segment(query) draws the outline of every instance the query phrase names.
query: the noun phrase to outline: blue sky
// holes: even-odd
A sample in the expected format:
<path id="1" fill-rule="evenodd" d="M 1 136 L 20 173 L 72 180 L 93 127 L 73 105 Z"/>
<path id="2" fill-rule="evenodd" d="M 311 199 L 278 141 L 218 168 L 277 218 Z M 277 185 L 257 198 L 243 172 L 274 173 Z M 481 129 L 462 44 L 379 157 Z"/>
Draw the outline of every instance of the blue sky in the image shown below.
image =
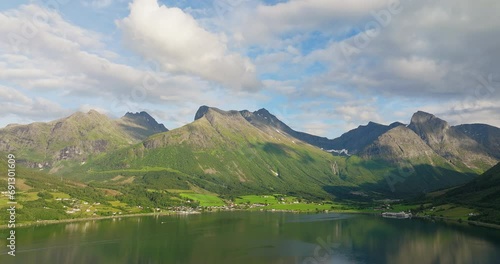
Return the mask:
<path id="1" fill-rule="evenodd" d="M 147 111 L 170 129 L 190 123 L 199 105 L 208 105 L 227 110 L 257 110 L 264 107 L 295 129 L 332 138 L 369 121 L 387 124 L 397 121 L 408 123 L 412 114 L 418 110 L 428 111 L 454 124 L 469 123 L 486 123 L 499 126 L 500 68 L 500 19 L 496 12 L 500 7 L 499 1 L 442 0 L 438 1 L 380 0 L 367 1 L 315 0 L 261 1 L 243 0 L 190 1 L 124 0 L 37 0 L 33 1 L 4 1 L 0 3 L 0 101 L 3 110 L 0 114 L 0 125 L 54 120 L 76 112 L 94 109 L 114 117 L 120 117 L 126 112 Z"/>

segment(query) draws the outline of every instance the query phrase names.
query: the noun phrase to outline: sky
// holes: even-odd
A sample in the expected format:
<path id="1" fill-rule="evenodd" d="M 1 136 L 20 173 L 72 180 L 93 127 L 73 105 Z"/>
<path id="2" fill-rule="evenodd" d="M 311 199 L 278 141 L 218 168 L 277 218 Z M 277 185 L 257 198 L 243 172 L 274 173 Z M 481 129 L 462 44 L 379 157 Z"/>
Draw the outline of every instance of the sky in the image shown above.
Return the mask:
<path id="1" fill-rule="evenodd" d="M 420 110 L 434 114 L 452 124 L 484 123 L 500 127 L 500 15 L 500 1 L 492 0 L 349 0 L 217 0 L 213 1 L 169 0 L 51 0 L 17 1 L 0 1 L 0 128 L 12 123 L 27 123 L 58 119 L 79 111 L 94 109 L 115 118 L 130 112 L 146 111 L 171 130 L 191 122 L 199 106 L 206 105 L 226 110 L 255 110 L 265 108 L 296 130 L 333 138 L 370 121 L 387 124 L 397 121 L 408 124 L 413 113 Z"/>

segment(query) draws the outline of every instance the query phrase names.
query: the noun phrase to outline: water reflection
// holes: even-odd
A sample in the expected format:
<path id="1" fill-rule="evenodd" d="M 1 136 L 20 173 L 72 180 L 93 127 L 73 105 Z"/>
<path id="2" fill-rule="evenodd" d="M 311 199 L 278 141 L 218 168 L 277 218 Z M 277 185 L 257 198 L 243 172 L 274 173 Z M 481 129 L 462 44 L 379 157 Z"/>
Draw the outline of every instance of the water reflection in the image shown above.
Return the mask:
<path id="1" fill-rule="evenodd" d="M 464 226 L 452 226 L 441 223 L 432 223 L 419 220 L 401 220 L 359 215 L 324 214 L 308 215 L 277 213 L 225 212 L 186 216 L 161 216 L 115 219 L 21 228 L 17 230 L 19 249 L 15 261 L 6 255 L 6 251 L 1 248 L 0 263 L 269 263 L 495 263 L 500 257 L 500 231 Z"/>

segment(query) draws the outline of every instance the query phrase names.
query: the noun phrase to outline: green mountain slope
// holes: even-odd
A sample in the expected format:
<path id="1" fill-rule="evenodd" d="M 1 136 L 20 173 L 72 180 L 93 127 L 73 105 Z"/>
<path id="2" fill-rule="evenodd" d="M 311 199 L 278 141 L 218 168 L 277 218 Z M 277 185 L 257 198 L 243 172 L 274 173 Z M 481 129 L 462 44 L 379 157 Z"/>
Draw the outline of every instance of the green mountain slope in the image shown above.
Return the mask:
<path id="1" fill-rule="evenodd" d="M 147 181 L 153 186 L 161 188 L 189 188 L 193 185 L 220 194 L 277 193 L 292 193 L 312 196 L 343 195 L 352 190 L 359 190 L 362 184 L 369 184 L 379 187 L 379 183 L 384 180 L 379 176 L 385 167 L 363 161 L 357 157 L 336 157 L 322 150 L 294 138 L 278 130 L 264 131 L 253 126 L 237 111 L 223 111 L 215 108 L 201 107 L 195 117 L 195 121 L 183 127 L 149 137 L 142 143 L 93 160 L 80 168 L 87 173 L 86 180 L 103 180 L 110 179 L 118 175 L 134 177 L 137 182 Z M 384 181 L 382 189 L 389 190 Z M 370 166 L 376 169 L 372 171 Z"/>
<path id="2" fill-rule="evenodd" d="M 184 198 L 180 194 L 165 192 L 149 192 L 145 184 L 140 183 L 132 185 L 114 184 L 111 190 L 93 183 L 85 183 L 57 175 L 48 174 L 47 172 L 16 165 L 16 169 L 14 202 L 16 202 L 16 224 L 23 224 L 29 222 L 36 222 L 40 220 L 56 220 L 110 216 L 114 214 L 126 214 L 149 213 L 153 212 L 152 208 L 178 206 L 196 206 L 196 204 L 186 203 Z M 0 210 L 5 211 L 9 206 L 9 197 L 2 194 L 0 198 Z M 7 170 L 0 170 L 0 185 L 6 187 L 2 192 L 7 189 Z M 6 225 L 9 219 L 9 214 L 0 214 L 0 226 Z M 0 167 L 7 168 L 7 155 L 1 152 Z M 141 209 L 137 206 L 144 207 Z"/>
<path id="3" fill-rule="evenodd" d="M 194 122 L 179 128 L 169 131 L 146 113 L 128 113 L 120 119 L 113 120 L 94 111 L 87 113 L 77 113 L 69 117 L 47 123 L 36 123 L 28 125 L 12 125 L 0 130 L 0 151 L 13 152 L 18 156 L 18 161 L 37 168 L 49 167 L 51 172 L 59 175 L 84 181 L 105 184 L 141 185 L 156 190 L 178 189 L 210 192 L 227 195 L 276 193 L 319 197 L 332 196 L 351 199 L 370 199 L 376 197 L 406 197 L 421 193 L 463 184 L 473 178 L 494 160 L 477 140 L 461 132 L 457 134 L 443 121 L 425 113 L 417 113 L 408 127 L 398 123 L 387 126 L 371 123 L 348 132 L 336 140 L 356 150 L 356 155 L 335 156 L 320 148 L 299 140 L 315 141 L 321 137 L 297 133 L 263 108 L 255 112 L 243 111 L 227 111 L 203 106 L 196 112 Z"/>
<path id="4" fill-rule="evenodd" d="M 55 167 L 56 163 L 66 160 L 81 162 L 85 161 L 90 155 L 108 152 L 138 142 L 153 133 L 166 131 L 165 127 L 160 127 L 154 119 L 149 121 L 151 125 L 146 124 L 132 114 L 128 114 L 123 118 L 116 121 L 96 111 L 92 110 L 87 113 L 78 112 L 68 117 L 45 123 L 34 123 L 26 125 L 10 125 L 0 130 L 0 151 L 18 154 L 20 161 L 29 167 L 46 168 Z"/>
<path id="5" fill-rule="evenodd" d="M 447 122 L 425 112 L 419 111 L 413 115 L 407 131 L 397 130 L 413 139 L 415 150 L 420 149 L 424 143 L 431 149 L 426 148 L 427 153 L 423 152 L 417 154 L 422 158 L 427 158 L 427 165 L 432 166 L 436 157 L 436 163 L 446 164 L 445 168 L 459 171 L 481 173 L 498 162 L 500 150 L 500 128 L 479 124 L 454 126 L 449 126 Z M 246 110 L 240 112 L 250 123 L 264 132 L 278 130 L 292 137 L 326 150 L 333 150 L 343 154 L 347 153 L 367 156 L 367 152 L 371 152 L 369 156 L 373 159 L 388 160 L 387 153 L 379 157 L 374 151 L 377 147 L 377 139 L 387 133 L 395 134 L 396 130 L 390 131 L 396 127 L 403 126 L 403 124 L 396 122 L 389 125 L 384 125 L 370 122 L 366 125 L 353 129 L 334 139 L 329 139 L 293 130 L 264 108 L 254 112 L 250 112 Z M 414 152 L 407 142 L 394 142 L 406 145 L 406 152 Z M 390 155 L 397 156 L 402 153 L 395 152 Z M 405 140 L 404 136 L 397 139 Z M 464 183 L 461 180 L 454 183 Z M 413 135 L 418 135 L 416 139 Z"/>
<path id="6" fill-rule="evenodd" d="M 338 138 L 332 139 L 325 138 L 294 130 L 270 113 L 265 109 L 260 109 L 260 110 L 252 112 L 245 110 L 240 112 L 251 124 L 264 131 L 277 129 L 297 139 L 326 150 L 339 150 L 346 149 L 350 153 L 355 154 L 374 141 L 379 136 L 391 129 L 402 124 L 398 122 L 396 122 L 388 126 L 370 122 L 365 126 L 360 126 L 357 128 L 347 132 Z"/>
<path id="7" fill-rule="evenodd" d="M 454 200 L 458 202 L 486 208 L 494 208 L 500 211 L 500 163 L 499 163 L 484 173 L 468 183 L 462 186 L 449 191 L 443 196 L 449 199 Z"/>
<path id="8" fill-rule="evenodd" d="M 344 157 L 336 156 L 302 141 L 281 130 L 269 125 L 244 111 L 225 111 L 204 106 L 196 113 L 194 122 L 180 128 L 151 136 L 139 144 L 112 152 L 104 156 L 91 160 L 86 164 L 79 167 L 79 173 L 72 173 L 88 181 L 108 181 L 118 176 L 131 178 L 134 183 L 148 183 L 152 188 L 169 189 L 187 189 L 195 187 L 221 194 L 277 193 L 292 194 L 302 194 L 310 196 L 324 196 L 331 195 L 344 198 L 363 198 L 369 195 L 403 196 L 463 183 L 473 176 L 462 171 L 458 172 L 430 149 L 416 134 L 403 126 L 396 127 L 393 132 L 399 139 L 404 140 L 407 135 L 398 136 L 401 130 L 412 136 L 415 141 L 420 143 L 423 149 L 411 154 L 413 146 L 407 146 L 404 153 L 393 152 L 391 157 L 396 155 L 398 160 L 369 155 Z M 397 172 L 402 161 L 409 161 L 416 172 L 406 177 L 405 181 L 397 184 L 405 187 L 394 189 L 388 177 Z M 433 155 L 419 157 L 427 152 Z M 386 142 L 383 137 L 380 142 Z"/>
<path id="9" fill-rule="evenodd" d="M 454 188 L 434 193 L 417 201 L 419 203 L 428 204 L 432 204 L 432 206 L 437 206 L 453 208 L 459 206 L 474 211 L 473 215 L 466 216 L 469 220 L 495 224 L 500 225 L 500 162 L 498 164 L 464 185 Z"/>

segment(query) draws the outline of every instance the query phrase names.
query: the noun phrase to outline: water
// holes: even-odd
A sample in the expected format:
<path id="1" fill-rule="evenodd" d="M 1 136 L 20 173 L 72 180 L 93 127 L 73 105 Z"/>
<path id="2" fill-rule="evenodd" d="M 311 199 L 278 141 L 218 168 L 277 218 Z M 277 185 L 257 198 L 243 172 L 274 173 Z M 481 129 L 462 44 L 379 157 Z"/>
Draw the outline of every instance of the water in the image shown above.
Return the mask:
<path id="1" fill-rule="evenodd" d="M 382 218 L 377 216 L 338 214 L 304 214 L 249 212 L 222 212 L 183 216 L 152 216 L 57 224 L 17 229 L 17 257 L 8 256 L 3 238 L 0 251 L 0 263 L 93 263 L 232 263 L 401 263 L 500 263 L 500 230 L 496 230 L 455 224 L 435 223 L 418 219 L 404 220 Z M 1 231 L 2 236 L 7 237 L 5 229 Z"/>

